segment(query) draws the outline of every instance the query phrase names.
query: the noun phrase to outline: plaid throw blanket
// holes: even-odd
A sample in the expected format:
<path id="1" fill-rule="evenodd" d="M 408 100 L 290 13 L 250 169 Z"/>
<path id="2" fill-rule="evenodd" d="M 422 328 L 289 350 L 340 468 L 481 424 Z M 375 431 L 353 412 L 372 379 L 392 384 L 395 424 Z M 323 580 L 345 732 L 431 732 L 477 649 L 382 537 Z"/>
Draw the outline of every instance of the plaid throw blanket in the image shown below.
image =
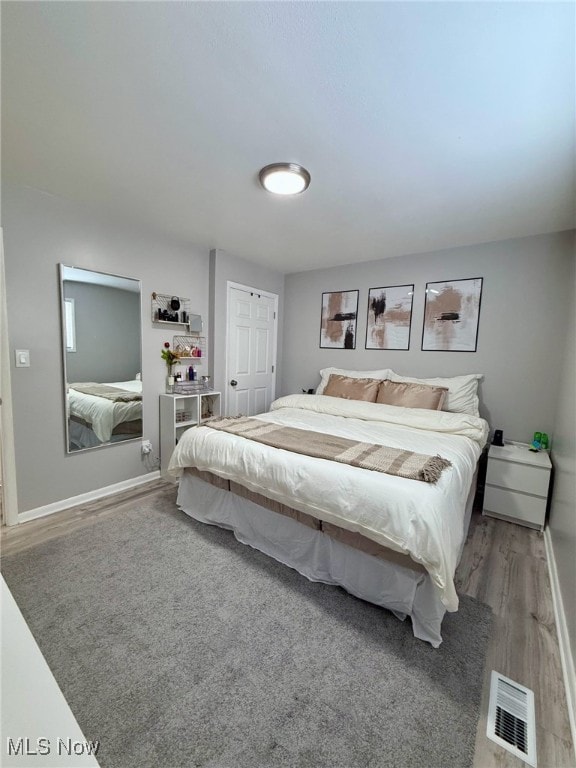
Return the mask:
<path id="1" fill-rule="evenodd" d="M 239 417 L 217 418 L 204 422 L 204 426 L 250 439 L 274 447 L 314 457 L 331 460 L 366 469 L 430 483 L 436 482 L 445 468 L 451 466 L 451 462 L 439 456 L 431 456 L 374 444 L 356 441 L 348 438 L 285 426 L 248 417 Z"/>
<path id="2" fill-rule="evenodd" d="M 101 397 L 114 402 L 128 402 L 142 400 L 142 394 L 104 384 L 89 382 L 83 383 L 76 383 L 68 385 L 73 389 L 81 393 L 88 395 Z"/>

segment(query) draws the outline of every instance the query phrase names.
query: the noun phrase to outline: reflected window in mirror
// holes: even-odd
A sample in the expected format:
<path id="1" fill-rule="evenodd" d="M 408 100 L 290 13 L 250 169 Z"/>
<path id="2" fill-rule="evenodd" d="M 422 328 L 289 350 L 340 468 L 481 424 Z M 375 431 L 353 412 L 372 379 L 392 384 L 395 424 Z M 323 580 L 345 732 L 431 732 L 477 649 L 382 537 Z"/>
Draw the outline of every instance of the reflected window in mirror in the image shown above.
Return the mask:
<path id="1" fill-rule="evenodd" d="M 75 452 L 142 438 L 141 319 L 141 289 L 139 280 L 64 265 L 60 265 L 61 310 L 62 324 L 62 350 L 64 365 L 67 452 Z"/>
<path id="2" fill-rule="evenodd" d="M 76 352 L 76 339 L 75 314 L 74 299 L 70 298 L 64 299 L 65 319 L 65 343 L 66 352 Z"/>

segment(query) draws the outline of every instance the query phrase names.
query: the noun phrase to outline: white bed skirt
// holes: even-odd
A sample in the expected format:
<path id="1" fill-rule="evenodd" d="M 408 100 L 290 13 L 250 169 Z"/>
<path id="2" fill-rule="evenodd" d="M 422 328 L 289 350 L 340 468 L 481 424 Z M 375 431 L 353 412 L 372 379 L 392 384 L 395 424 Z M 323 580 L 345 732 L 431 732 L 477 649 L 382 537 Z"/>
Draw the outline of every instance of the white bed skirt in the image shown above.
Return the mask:
<path id="1" fill-rule="evenodd" d="M 354 595 L 391 611 L 401 620 L 411 617 L 414 636 L 430 643 L 435 649 L 442 643 L 441 623 L 445 613 L 438 591 L 429 576 L 361 552 L 291 518 L 264 508 L 231 492 L 216 487 L 185 472 L 180 479 L 177 503 L 183 511 L 198 521 L 231 529 L 238 540 L 255 548 L 297 571 L 312 581 L 338 585 Z"/>

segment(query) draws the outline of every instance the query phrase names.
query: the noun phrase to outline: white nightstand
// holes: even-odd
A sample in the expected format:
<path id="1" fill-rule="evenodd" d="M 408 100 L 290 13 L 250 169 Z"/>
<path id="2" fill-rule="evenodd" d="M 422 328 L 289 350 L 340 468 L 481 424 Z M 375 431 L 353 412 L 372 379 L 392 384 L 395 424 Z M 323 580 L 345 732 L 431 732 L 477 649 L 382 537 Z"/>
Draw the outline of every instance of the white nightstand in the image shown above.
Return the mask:
<path id="1" fill-rule="evenodd" d="M 500 518 L 540 530 L 544 529 L 550 479 L 552 465 L 547 451 L 531 452 L 528 444 L 509 442 L 502 447 L 490 445 L 484 496 L 483 514 Z"/>

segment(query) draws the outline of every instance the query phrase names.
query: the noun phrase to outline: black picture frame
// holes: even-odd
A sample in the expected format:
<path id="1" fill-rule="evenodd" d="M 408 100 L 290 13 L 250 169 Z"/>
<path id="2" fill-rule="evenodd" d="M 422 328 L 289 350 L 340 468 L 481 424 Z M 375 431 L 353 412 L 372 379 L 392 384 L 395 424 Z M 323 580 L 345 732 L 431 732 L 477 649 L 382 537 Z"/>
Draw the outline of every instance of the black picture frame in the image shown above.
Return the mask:
<path id="1" fill-rule="evenodd" d="M 354 290 L 322 292 L 320 334 L 320 348 L 341 349 L 356 349 L 359 290 Z"/>
<path id="2" fill-rule="evenodd" d="M 414 291 L 414 284 L 399 285 L 370 288 L 368 292 L 365 349 L 375 350 L 396 350 L 407 351 L 410 347 Z"/>
<path id="3" fill-rule="evenodd" d="M 480 314 L 483 286 L 483 277 L 430 282 L 426 285 L 421 351 L 477 352 Z"/>

